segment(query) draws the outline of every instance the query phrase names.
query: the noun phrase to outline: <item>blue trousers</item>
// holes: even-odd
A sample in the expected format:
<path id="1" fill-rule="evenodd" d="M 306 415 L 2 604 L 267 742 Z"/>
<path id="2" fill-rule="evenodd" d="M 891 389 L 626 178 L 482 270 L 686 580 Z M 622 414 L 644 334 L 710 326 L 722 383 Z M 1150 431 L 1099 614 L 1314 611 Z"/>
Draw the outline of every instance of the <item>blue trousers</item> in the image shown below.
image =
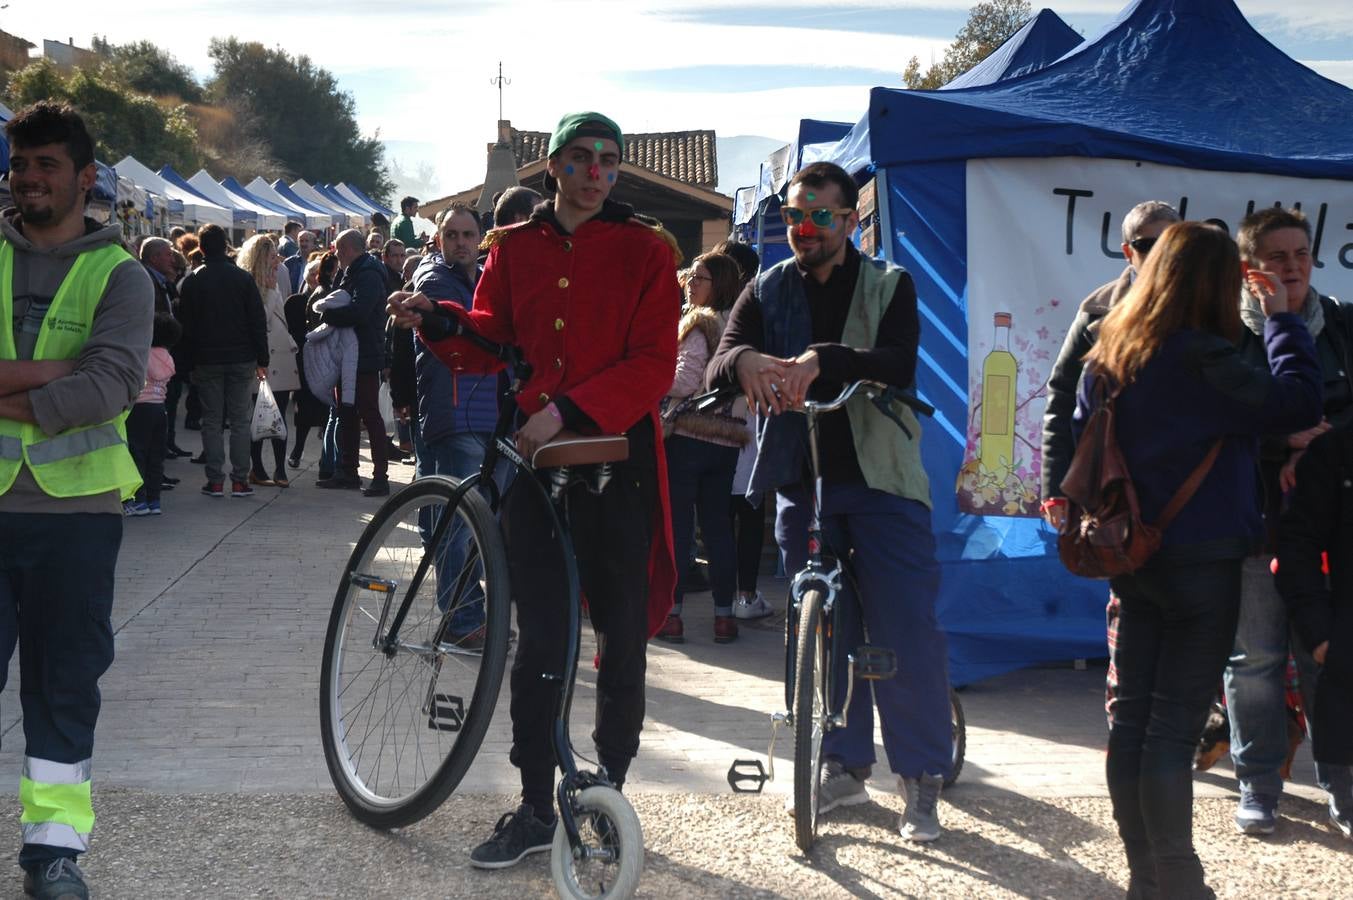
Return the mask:
<path id="1" fill-rule="evenodd" d="M 840 648 L 836 663 L 837 704 L 844 700 L 848 652 L 865 643 L 894 650 L 899 668 L 894 678 L 871 683 L 857 681 L 846 728 L 829 731 L 824 740 L 823 755 L 837 757 L 847 768 L 864 768 L 875 763 L 873 705 L 877 703 L 887 758 L 892 771 L 907 778 L 938 774 L 948 776 L 952 762 L 952 738 L 946 640 L 934 614 L 940 575 L 928 508 L 919 502 L 891 495 L 857 482 L 824 487 L 822 523 L 825 543 L 839 559 L 850 559 L 855 579 L 843 578 Z M 777 494 L 776 539 L 791 575 L 805 565 L 811 497 L 806 490 L 796 487 Z"/>
<path id="2" fill-rule="evenodd" d="M 413 432 L 416 459 L 415 478 L 440 475 L 462 480 L 478 471 L 484 460 L 484 447 L 491 438 L 490 434 L 466 432 L 454 433 L 429 441 L 423 439 L 420 429 L 414 427 Z M 450 606 L 454 589 L 465 559 L 468 535 L 458 524 L 453 522 L 452 531 L 434 558 L 438 581 L 438 606 L 444 611 Z M 484 623 L 483 594 L 477 587 L 479 578 L 470 580 L 471 585 L 451 616 L 451 632 L 457 636 L 466 634 Z M 430 506 L 420 510 L 420 530 L 425 541 L 429 540 L 435 523 Z M 508 466 L 499 468 L 499 486 L 503 488 L 503 478 Z"/>
<path id="3" fill-rule="evenodd" d="M 673 435 L 665 441 L 675 560 L 687 560 L 690 556 L 694 523 L 698 511 L 701 531 L 709 563 L 709 577 L 716 616 L 730 616 L 737 587 L 736 555 L 731 516 L 731 490 L 739 449 L 681 435 Z M 681 615 L 684 596 L 679 583 L 675 593 L 673 614 Z"/>
<path id="4" fill-rule="evenodd" d="M 1239 619 L 1224 681 L 1231 732 L 1231 753 L 1237 777 L 1244 789 L 1276 797 L 1284 791 L 1279 771 L 1288 753 L 1286 694 L 1288 648 L 1297 662 L 1308 726 L 1314 736 L 1315 689 L 1319 679 L 1317 666 L 1300 640 L 1291 640 L 1287 607 L 1278 593 L 1266 557 L 1248 557 L 1244 563 L 1240 588 Z M 1317 759 L 1315 763 L 1316 783 L 1329 792 L 1337 768 L 1349 768 Z"/>
<path id="5" fill-rule="evenodd" d="M 20 653 L 19 690 L 25 741 L 25 769 L 35 781 L 59 780 L 36 772 L 63 769 L 82 770 L 87 782 L 101 700 L 97 681 L 113 662 L 114 644 L 111 620 L 116 562 L 122 536 L 121 514 L 70 514 L 0 513 L 0 692 L 7 681 L 9 663 L 17 644 Z M 30 868 L 55 857 L 73 857 L 87 849 L 87 835 L 49 818 L 54 811 L 40 806 L 28 812 L 37 820 L 23 824 L 25 839 L 20 855 L 20 864 Z"/>
<path id="6" fill-rule="evenodd" d="M 339 407 L 330 407 L 329 417 L 322 434 L 322 446 L 319 464 L 318 477 L 323 478 L 332 477 L 339 467 L 341 461 L 338 443 L 339 414 Z"/>

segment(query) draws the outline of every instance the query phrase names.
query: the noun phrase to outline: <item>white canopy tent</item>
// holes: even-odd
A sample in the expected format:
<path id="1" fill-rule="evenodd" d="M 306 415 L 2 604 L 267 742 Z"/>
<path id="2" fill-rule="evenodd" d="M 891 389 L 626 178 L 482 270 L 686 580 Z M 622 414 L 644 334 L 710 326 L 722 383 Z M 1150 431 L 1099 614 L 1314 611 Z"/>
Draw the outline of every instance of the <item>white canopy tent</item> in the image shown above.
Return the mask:
<path id="1" fill-rule="evenodd" d="M 113 167 L 119 175 L 129 178 L 136 184 L 181 204 L 181 211 L 178 215 L 184 224 L 198 227 L 214 224 L 228 230 L 234 227 L 234 210 L 205 200 L 166 181 L 131 156 L 127 156 Z M 171 204 L 171 221 L 175 220 L 175 204 Z"/>
<path id="2" fill-rule="evenodd" d="M 345 227 L 360 228 L 364 223 L 363 217 L 325 197 L 303 179 L 298 179 L 290 185 L 291 191 L 304 201 L 318 209 L 325 209 L 331 211 L 332 215 L 342 217 Z"/>
<path id="3" fill-rule="evenodd" d="M 257 228 L 261 231 L 281 231 L 285 224 L 286 217 L 255 203 L 248 199 L 231 193 L 220 184 L 203 168 L 187 180 L 189 185 L 213 201 L 223 206 L 249 210 L 257 215 Z"/>
<path id="4" fill-rule="evenodd" d="M 273 204 L 289 210 L 294 210 L 295 216 L 304 220 L 307 229 L 318 230 L 322 233 L 334 222 L 332 214 L 319 209 L 303 207 L 289 200 L 280 194 L 267 182 L 260 177 L 256 177 L 244 187 L 252 194 Z"/>
<path id="5" fill-rule="evenodd" d="M 344 183 L 339 183 L 330 186 L 332 191 L 351 203 L 357 208 L 365 210 L 369 219 L 370 213 L 382 212 L 363 199 Z"/>

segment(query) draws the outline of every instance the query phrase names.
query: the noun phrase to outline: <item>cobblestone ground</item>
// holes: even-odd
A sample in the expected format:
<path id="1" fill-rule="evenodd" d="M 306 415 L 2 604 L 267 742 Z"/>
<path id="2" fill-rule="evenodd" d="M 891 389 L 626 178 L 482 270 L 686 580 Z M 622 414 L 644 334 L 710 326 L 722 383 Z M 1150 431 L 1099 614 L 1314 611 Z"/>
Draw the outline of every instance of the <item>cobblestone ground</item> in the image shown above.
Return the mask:
<path id="1" fill-rule="evenodd" d="M 329 783 L 318 736 L 318 678 L 323 635 L 342 563 L 378 501 L 314 488 L 313 453 L 288 490 L 262 488 L 249 500 L 200 496 L 201 468 L 181 459 L 168 467 L 183 483 L 164 497 L 165 516 L 127 521 L 114 614 L 118 659 L 105 678 L 95 763 L 97 826 L 86 868 L 96 896 L 111 898 L 210 897 L 536 897 L 552 892 L 544 854 L 512 870 L 487 874 L 468 869 L 466 853 L 510 806 L 516 774 L 507 761 L 509 732 L 504 702 L 460 791 L 426 821 L 392 834 L 372 831 L 351 819 Z M 687 599 L 687 644 L 651 646 L 645 741 L 627 787 L 645 828 L 646 865 L 640 894 L 655 897 L 1108 897 L 1121 895 L 1126 877 L 1103 783 L 1102 669 L 1026 669 L 968 687 L 962 694 L 968 722 L 967 765 L 943 808 L 946 836 L 932 847 L 908 846 L 894 830 L 901 805 L 892 777 L 878 771 L 870 783 L 876 802 L 832 815 L 808 859 L 797 852 L 782 805 L 790 771 L 787 739 L 776 746 L 778 780 L 761 796 L 731 795 L 724 776 L 734 757 L 765 757 L 769 712 L 782 707 L 782 638 L 779 618 L 752 624 L 735 645 L 713 645 L 709 605 L 698 595 Z M 1230 827 L 1235 785 L 1224 765 L 1196 778 L 1195 836 L 1213 885 L 1227 897 L 1353 897 L 1353 845 L 1327 829 L 1303 748 L 1277 835 L 1265 840 L 1242 839 Z M 0 769 L 18 775 L 24 746 L 15 686 L 0 699 Z M 574 743 L 587 749 L 594 672 L 580 672 Z M 18 869 L 9 888 L 0 880 L 0 895 L 20 896 Z M 393 467 L 396 482 L 410 479 L 410 466 Z"/>

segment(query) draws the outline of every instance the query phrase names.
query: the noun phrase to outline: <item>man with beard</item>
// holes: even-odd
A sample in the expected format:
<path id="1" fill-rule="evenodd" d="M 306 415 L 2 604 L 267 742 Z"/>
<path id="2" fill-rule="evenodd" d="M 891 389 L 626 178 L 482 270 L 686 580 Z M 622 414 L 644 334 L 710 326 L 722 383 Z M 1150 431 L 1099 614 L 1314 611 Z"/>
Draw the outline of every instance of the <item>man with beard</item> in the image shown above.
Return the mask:
<path id="1" fill-rule="evenodd" d="M 121 503 L 141 482 L 126 443 L 125 419 L 145 380 L 155 296 L 147 270 L 122 249 L 119 229 L 83 217 L 85 202 L 95 180 L 93 143 L 80 117 L 69 106 L 43 101 L 21 111 L 4 127 L 11 146 L 11 188 L 16 208 L 0 225 L 0 331 L 0 649 L 0 688 L 17 642 L 20 655 L 20 696 L 26 745 L 20 786 L 23 844 L 19 855 L 27 893 L 40 898 L 86 898 L 89 894 L 75 859 L 87 849 L 94 818 L 90 790 L 94 731 L 100 707 L 98 680 L 113 660 L 114 644 L 110 619 L 117 557 L 122 533 Z"/>
<path id="2" fill-rule="evenodd" d="M 869 801 L 865 783 L 874 761 L 872 692 L 879 708 L 886 754 L 908 800 L 898 829 L 908 841 L 933 841 L 941 835 L 936 802 L 952 761 L 946 642 L 934 615 L 940 575 L 931 528 L 928 480 L 919 456 L 920 428 L 909 408 L 893 404 L 911 432 L 905 433 L 861 396 L 819 422 L 823 532 L 836 558 L 851 559 L 855 577 L 842 607 L 844 647 L 869 643 L 895 651 L 898 677 L 876 682 L 873 691 L 857 691 L 847 712 L 848 727 L 831 731 L 824 740 L 820 812 Z M 905 389 L 913 385 L 920 331 L 915 285 L 907 271 L 860 255 L 848 240 L 858 224 L 857 187 L 848 173 L 831 163 L 816 163 L 794 174 L 782 209 L 793 257 L 759 274 L 738 299 L 707 375 L 712 386 L 738 385 L 762 418 L 749 493 L 777 491 L 776 536 L 790 573 L 806 561 L 811 487 L 806 487 L 806 428 L 802 416 L 782 415 L 806 399 L 831 400 L 848 383 L 867 378 Z M 840 654 L 837 684 L 844 703 L 846 660 Z"/>

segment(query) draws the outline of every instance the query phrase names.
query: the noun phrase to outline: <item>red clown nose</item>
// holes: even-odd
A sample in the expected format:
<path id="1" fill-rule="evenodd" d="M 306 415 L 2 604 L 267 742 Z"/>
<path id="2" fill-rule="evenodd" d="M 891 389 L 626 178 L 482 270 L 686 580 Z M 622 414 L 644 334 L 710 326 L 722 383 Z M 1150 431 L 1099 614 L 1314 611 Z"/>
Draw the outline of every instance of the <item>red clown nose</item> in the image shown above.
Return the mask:
<path id="1" fill-rule="evenodd" d="M 589 167 L 588 174 L 590 179 L 599 180 L 600 174 L 599 166 L 595 163 Z"/>
<path id="2" fill-rule="evenodd" d="M 809 218 L 805 218 L 802 223 L 798 226 L 800 235 L 806 237 L 812 237 L 817 235 L 818 229 Z"/>

